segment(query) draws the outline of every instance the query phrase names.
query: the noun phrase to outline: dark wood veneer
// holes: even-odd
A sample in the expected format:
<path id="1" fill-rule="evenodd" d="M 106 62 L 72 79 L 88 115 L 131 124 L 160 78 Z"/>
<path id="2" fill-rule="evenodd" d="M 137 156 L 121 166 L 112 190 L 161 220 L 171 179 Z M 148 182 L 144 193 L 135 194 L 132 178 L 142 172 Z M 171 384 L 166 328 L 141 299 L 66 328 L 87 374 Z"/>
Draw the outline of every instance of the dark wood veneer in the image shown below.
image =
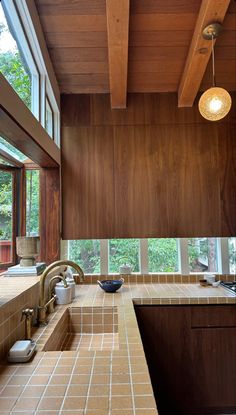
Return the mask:
<path id="1" fill-rule="evenodd" d="M 110 110 L 109 95 L 62 95 L 62 196 L 63 202 L 62 225 L 62 235 L 64 239 L 167 237 L 236 236 L 236 176 L 235 107 L 222 122 L 212 123 L 203 119 L 200 115 L 196 104 L 191 108 L 177 108 L 177 94 L 128 94 L 128 110 Z"/>

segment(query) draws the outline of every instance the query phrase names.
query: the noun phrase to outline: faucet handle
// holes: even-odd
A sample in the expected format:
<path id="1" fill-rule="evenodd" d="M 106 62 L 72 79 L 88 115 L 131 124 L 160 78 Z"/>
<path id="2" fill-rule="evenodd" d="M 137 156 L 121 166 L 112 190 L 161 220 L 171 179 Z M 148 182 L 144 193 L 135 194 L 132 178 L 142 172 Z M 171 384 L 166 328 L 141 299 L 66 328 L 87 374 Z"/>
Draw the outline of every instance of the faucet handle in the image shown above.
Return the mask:
<path id="1" fill-rule="evenodd" d="M 34 310 L 30 308 L 27 308 L 22 310 L 21 320 L 23 320 L 24 316 L 28 317 L 33 315 L 34 314 Z"/>

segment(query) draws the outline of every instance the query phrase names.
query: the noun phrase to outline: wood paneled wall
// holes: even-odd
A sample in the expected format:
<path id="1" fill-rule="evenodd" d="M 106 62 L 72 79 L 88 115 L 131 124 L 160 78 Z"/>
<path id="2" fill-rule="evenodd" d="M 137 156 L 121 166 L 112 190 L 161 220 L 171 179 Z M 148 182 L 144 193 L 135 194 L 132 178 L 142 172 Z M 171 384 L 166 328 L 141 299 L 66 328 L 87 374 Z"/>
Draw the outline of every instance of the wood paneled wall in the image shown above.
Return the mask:
<path id="1" fill-rule="evenodd" d="M 196 105 L 192 108 L 177 108 L 177 94 L 129 94 L 128 99 L 128 108 L 124 110 L 111 110 L 109 95 L 62 95 L 62 239 L 147 237 L 236 236 L 236 131 L 235 104 L 230 113 L 223 121 L 214 123 L 203 120 Z"/>
<path id="2" fill-rule="evenodd" d="M 60 173 L 59 168 L 45 168 L 40 170 L 40 256 L 41 260 L 49 264 L 59 259 L 60 257 Z"/>

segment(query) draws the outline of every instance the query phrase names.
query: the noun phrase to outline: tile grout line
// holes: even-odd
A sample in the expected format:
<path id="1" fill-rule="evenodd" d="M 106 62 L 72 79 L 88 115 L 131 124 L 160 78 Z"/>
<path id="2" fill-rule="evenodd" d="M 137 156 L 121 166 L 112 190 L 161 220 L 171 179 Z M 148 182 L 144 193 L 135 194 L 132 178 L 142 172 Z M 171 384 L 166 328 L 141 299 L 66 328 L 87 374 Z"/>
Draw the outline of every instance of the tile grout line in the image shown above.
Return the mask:
<path id="1" fill-rule="evenodd" d="M 96 352 L 94 352 L 92 363 L 92 365 L 89 381 L 87 392 L 86 400 L 84 409 L 84 413 L 85 415 L 87 410 L 88 404 L 88 400 L 91 387 L 91 383 L 94 370 L 96 354 Z"/>
<path id="2" fill-rule="evenodd" d="M 10 412 L 10 415 L 11 415 L 11 414 L 14 410 L 14 408 L 21 397 L 27 386 L 29 385 L 33 375 L 34 375 L 36 370 L 40 364 L 41 360 L 43 359 L 44 355 L 39 359 L 39 360 L 33 371 L 30 376 L 28 381 L 24 386 L 20 394 L 21 395 L 18 395 L 15 403 Z"/>
<path id="3" fill-rule="evenodd" d="M 62 355 L 62 354 L 61 352 L 57 359 L 57 361 L 51 374 L 49 377 L 47 384 L 47 386 L 46 384 L 43 392 L 41 396 L 35 409 L 35 413 L 37 411 L 40 404 L 45 395 L 46 390 L 49 383 L 52 378 L 55 371 L 58 365 L 60 358 Z"/>
<path id="4" fill-rule="evenodd" d="M 63 410 L 63 405 L 64 405 L 68 390 L 71 384 L 72 377 L 74 374 L 75 369 L 76 365 L 77 362 L 79 358 L 79 354 L 77 354 L 71 373 L 66 389 L 64 393 L 63 399 L 59 410 L 58 415 L 61 415 L 61 411 Z"/>

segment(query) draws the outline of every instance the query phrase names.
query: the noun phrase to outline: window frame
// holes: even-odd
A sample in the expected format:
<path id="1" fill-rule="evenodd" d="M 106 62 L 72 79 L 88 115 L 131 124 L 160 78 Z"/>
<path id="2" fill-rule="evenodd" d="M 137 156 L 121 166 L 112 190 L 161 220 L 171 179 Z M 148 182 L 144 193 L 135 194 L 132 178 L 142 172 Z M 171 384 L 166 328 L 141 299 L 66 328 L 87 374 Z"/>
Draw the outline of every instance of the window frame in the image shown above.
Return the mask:
<path id="1" fill-rule="evenodd" d="M 135 272 L 132 274 L 143 275 L 167 275 L 165 274 L 173 275 L 182 275 L 188 277 L 192 275 L 203 275 L 209 273 L 209 271 L 201 272 L 190 272 L 188 252 L 188 238 L 176 238 L 178 247 L 178 257 L 179 271 L 175 272 L 149 272 L 148 261 L 149 263 L 148 252 L 148 238 L 139 239 L 140 268 L 140 272 Z M 228 237 L 216 237 L 217 243 L 217 267 L 218 271 L 213 273 L 216 275 L 230 275 L 228 244 Z M 118 275 L 118 273 L 109 273 L 109 239 L 100 239 L 100 274 L 95 273 L 91 275 Z M 67 258 L 69 253 L 68 247 L 70 242 L 62 239 L 62 254 L 63 258 Z"/>
<path id="2" fill-rule="evenodd" d="M 16 237 L 18 232 L 17 227 L 17 215 L 19 207 L 20 200 L 18 196 L 19 196 L 20 179 L 19 174 L 21 169 L 13 167 L 7 166 L 0 166 L 0 171 L 6 171 L 11 173 L 12 175 L 12 230 L 11 235 L 12 239 L 12 243 L 11 247 L 12 247 L 11 261 L 7 263 L 0 263 L 0 270 L 3 270 L 13 265 L 15 265 L 17 256 L 16 253 Z"/>
<path id="3" fill-rule="evenodd" d="M 45 129 L 46 109 L 46 98 L 47 98 L 52 109 L 53 119 L 53 136 L 48 135 L 60 149 L 60 109 L 55 96 L 49 74 L 47 69 L 39 42 L 35 31 L 34 24 L 32 20 L 26 0 L 16 0 L 9 2 L 9 0 L 1 0 L 2 5 L 7 18 L 8 23 L 14 30 L 16 37 L 18 47 L 23 56 L 31 74 L 31 100 L 32 106 L 31 111 L 39 122 Z"/>

